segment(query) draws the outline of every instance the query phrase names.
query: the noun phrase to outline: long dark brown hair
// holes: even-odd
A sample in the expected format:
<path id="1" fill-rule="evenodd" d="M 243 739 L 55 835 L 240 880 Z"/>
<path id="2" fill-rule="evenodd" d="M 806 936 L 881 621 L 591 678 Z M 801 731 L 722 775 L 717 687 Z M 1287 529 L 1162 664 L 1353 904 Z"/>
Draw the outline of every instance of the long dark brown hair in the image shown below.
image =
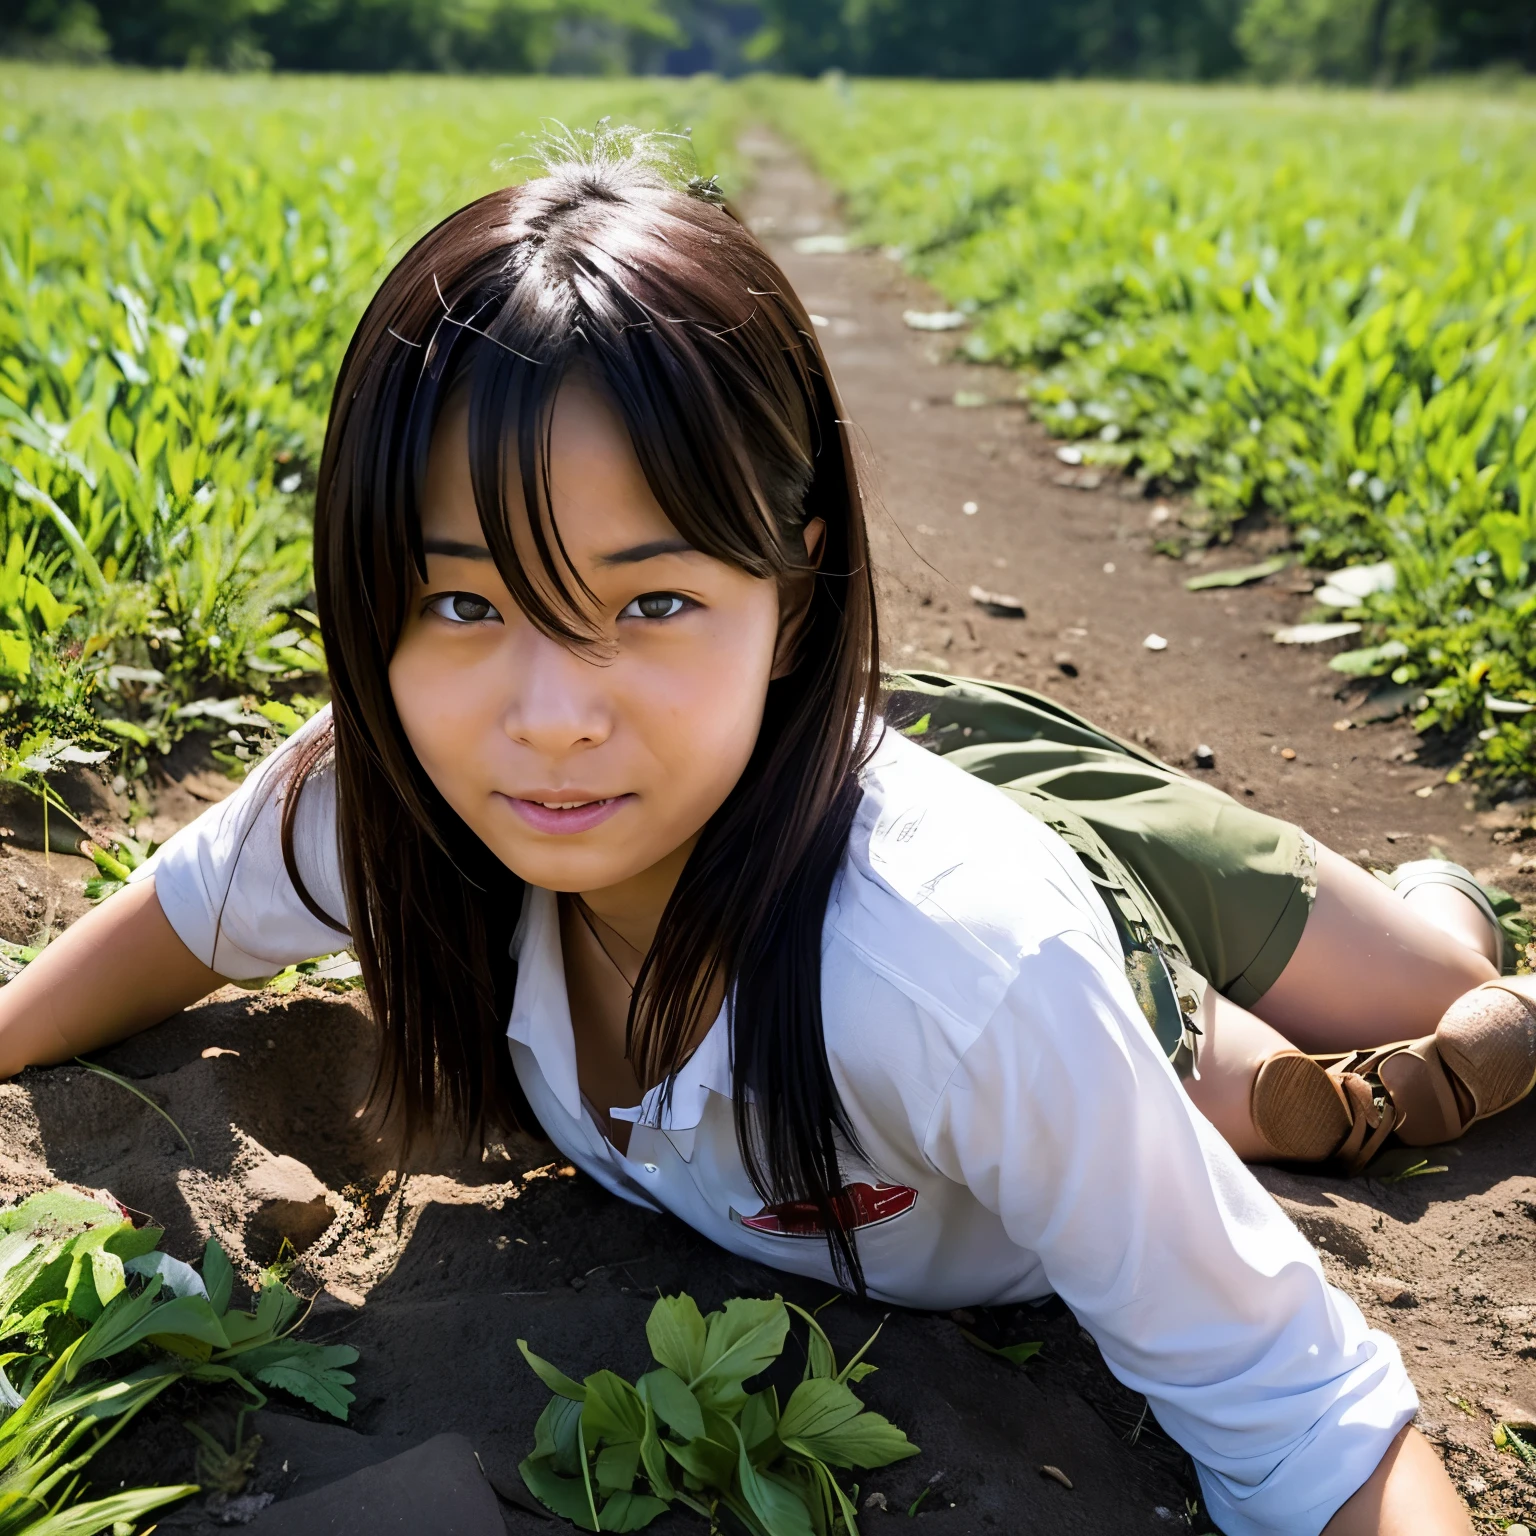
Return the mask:
<path id="1" fill-rule="evenodd" d="M 856 1145 L 822 1041 L 820 953 L 824 912 L 860 794 L 857 778 L 878 714 L 875 601 L 852 449 L 812 323 L 778 267 L 711 183 L 685 177 L 663 138 L 613 130 L 565 136 L 546 152 L 541 174 L 461 208 L 419 240 L 385 279 L 354 333 L 337 382 L 318 481 L 315 538 L 316 597 L 332 686 L 333 723 L 298 755 L 298 782 L 323 758 L 334 757 L 346 924 L 383 1037 L 375 1094 L 400 1109 L 408 1131 L 440 1117 L 477 1132 L 493 1119 L 536 1131 L 504 1040 L 516 974 L 509 948 L 524 888 L 448 807 L 411 752 L 391 695 L 387 674 L 416 574 L 426 579 L 419 510 L 431 436 L 448 393 L 467 391 L 472 482 L 483 533 L 507 586 L 533 623 L 573 645 L 587 644 L 572 572 L 548 507 L 548 433 L 554 394 L 574 367 L 605 390 L 623 418 L 652 491 L 674 526 L 695 548 L 759 577 L 812 584 L 791 671 L 770 684 L 761 735 L 741 780 L 704 829 L 670 900 L 632 996 L 627 1053 L 642 1084 L 666 1082 L 678 1069 L 710 998 L 724 986 L 730 1009 L 736 1130 L 747 1169 L 765 1199 L 811 1200 L 820 1211 L 841 1277 L 862 1284 L 856 1251 L 838 1219 L 839 1153 Z M 544 583 L 532 581 L 514 552 L 506 485 L 518 475 Z M 296 793 L 284 802 L 284 858 L 307 904 L 335 925 L 303 890 L 292 849 Z M 818 569 L 807 572 L 803 529 L 812 517 L 826 524 Z"/>

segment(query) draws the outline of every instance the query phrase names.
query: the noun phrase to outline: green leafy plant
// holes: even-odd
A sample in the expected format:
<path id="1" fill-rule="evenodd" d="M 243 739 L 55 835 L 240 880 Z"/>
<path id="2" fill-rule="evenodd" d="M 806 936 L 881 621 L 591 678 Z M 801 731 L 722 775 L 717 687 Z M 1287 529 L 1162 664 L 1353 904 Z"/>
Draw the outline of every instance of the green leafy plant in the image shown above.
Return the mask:
<path id="1" fill-rule="evenodd" d="M 58 751 L 100 752 L 127 783 L 187 733 L 205 733 L 231 769 L 257 755 L 247 732 L 292 728 L 325 668 L 310 599 L 310 533 L 315 475 L 335 371 L 361 309 L 404 242 L 450 208 L 527 173 L 527 138 L 550 119 L 589 124 L 604 114 L 664 129 L 692 122 L 706 157 L 728 134 L 728 93 L 711 82 L 333 80 L 321 101 L 303 80 L 62 70 L 0 63 L 0 184 L 14 190 L 0 205 L 0 774 Z"/>
<path id="2" fill-rule="evenodd" d="M 831 1344 L 814 1315 L 784 1300 L 734 1299 L 707 1315 L 686 1294 L 658 1299 L 646 1324 L 647 1339 L 657 1366 L 632 1383 L 604 1369 L 576 1382 L 518 1341 L 527 1363 L 554 1395 L 537 1422 L 534 1449 L 518 1469 L 531 1492 L 547 1507 L 585 1530 L 640 1530 L 676 1502 L 711 1519 L 727 1509 L 753 1536 L 857 1536 L 856 1509 L 832 1469 L 882 1467 L 918 1452 L 901 1430 L 863 1404 L 850 1387 L 876 1369 L 863 1359 L 879 1330 L 840 1369 Z M 772 1385 L 749 1392 L 747 1383 L 778 1360 L 791 1330 L 791 1312 L 809 1328 L 805 1373 L 782 1406 Z"/>
<path id="3" fill-rule="evenodd" d="M 148 860 L 157 845 L 149 840 L 138 840 L 124 836 L 112 839 L 112 851 L 88 840 L 82 843 L 82 850 L 90 856 L 98 871 L 97 875 L 88 877 L 84 883 L 84 891 L 88 900 L 98 902 L 124 888 L 134 870 Z"/>
<path id="4" fill-rule="evenodd" d="M 1074 462 L 1126 471 L 1151 489 L 1185 488 L 1191 497 L 1158 545 L 1172 555 L 1228 537 L 1235 521 L 1257 510 L 1291 526 L 1299 559 L 1315 566 L 1392 561 L 1396 583 L 1326 615 L 1363 624 L 1362 650 L 1337 660 L 1341 670 L 1412 686 L 1417 725 L 1457 733 L 1467 753 L 1462 770 L 1501 780 L 1536 777 L 1536 234 L 1528 213 L 1534 180 L 1527 150 L 1536 115 L 1529 97 L 1494 111 L 1462 94 L 1281 93 L 1100 84 L 807 83 L 781 80 L 747 83 L 752 101 L 846 196 L 858 243 L 882 245 L 930 282 L 971 322 L 966 355 L 1015 367 L 1035 417 L 1073 444 Z"/>
<path id="5" fill-rule="evenodd" d="M 9 1411 L 0 1426 L 0 1536 L 89 1536 L 116 1521 L 127 1522 L 198 1489 L 193 1486 L 127 1490 L 106 1499 L 80 1502 L 84 1468 L 92 1456 L 154 1398 L 178 1380 L 234 1387 L 251 1408 L 266 1403 L 260 1385 L 283 1390 L 341 1419 L 347 1416 L 354 1348 L 311 1344 L 292 1337 L 302 1319 L 301 1302 L 281 1281 L 265 1274 L 250 1312 L 232 1306 L 235 1272 L 219 1244 L 208 1241 L 199 1271 L 158 1249 L 160 1229 L 134 1226 L 120 1207 L 61 1186 L 37 1194 L 0 1213 L 0 1399 Z"/>

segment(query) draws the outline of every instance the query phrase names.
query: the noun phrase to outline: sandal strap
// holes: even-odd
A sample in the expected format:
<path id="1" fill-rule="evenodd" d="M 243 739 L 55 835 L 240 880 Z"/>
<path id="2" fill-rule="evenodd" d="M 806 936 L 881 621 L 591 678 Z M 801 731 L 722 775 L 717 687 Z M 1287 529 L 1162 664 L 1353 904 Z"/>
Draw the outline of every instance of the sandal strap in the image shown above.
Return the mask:
<path id="1" fill-rule="evenodd" d="M 1378 1096 L 1364 1077 L 1355 1072 L 1330 1070 L 1344 1097 L 1352 1116 L 1352 1129 L 1331 1160 L 1344 1176 L 1355 1177 L 1374 1159 L 1401 1119 L 1388 1095 Z"/>

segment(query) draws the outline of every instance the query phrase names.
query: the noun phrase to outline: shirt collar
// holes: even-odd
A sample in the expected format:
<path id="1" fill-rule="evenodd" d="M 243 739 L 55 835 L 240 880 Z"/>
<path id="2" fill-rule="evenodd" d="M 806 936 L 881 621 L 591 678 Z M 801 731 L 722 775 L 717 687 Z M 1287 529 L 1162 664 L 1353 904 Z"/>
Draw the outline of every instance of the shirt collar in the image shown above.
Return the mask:
<path id="1" fill-rule="evenodd" d="M 560 938 L 557 898 L 554 892 L 526 885 L 522 913 L 510 947 L 519 967 L 508 1036 L 528 1049 L 552 1094 L 571 1118 L 580 1121 L 583 1109 Z M 637 1107 L 609 1107 L 611 1117 L 664 1130 L 692 1130 L 701 1123 L 711 1093 L 730 1096 L 732 1083 L 730 1037 L 724 1008 L 710 1030 L 673 1079 L 669 1103 L 664 1082 L 649 1090 Z"/>

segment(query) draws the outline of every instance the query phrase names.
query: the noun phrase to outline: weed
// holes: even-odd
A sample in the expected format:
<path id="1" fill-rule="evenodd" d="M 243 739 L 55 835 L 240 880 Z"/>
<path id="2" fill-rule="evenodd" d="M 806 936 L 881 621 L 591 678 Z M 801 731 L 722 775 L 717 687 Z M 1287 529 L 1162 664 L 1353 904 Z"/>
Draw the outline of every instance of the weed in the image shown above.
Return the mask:
<path id="1" fill-rule="evenodd" d="M 831 1468 L 880 1467 L 918 1452 L 899 1428 L 864 1406 L 849 1387 L 875 1369 L 862 1359 L 880 1330 L 842 1367 L 815 1316 L 790 1302 L 736 1298 L 704 1317 L 691 1296 L 659 1298 L 646 1325 L 647 1338 L 657 1367 L 632 1384 L 604 1369 L 577 1383 L 518 1342 L 527 1363 L 555 1394 L 536 1425 L 534 1450 L 518 1469 L 531 1492 L 546 1506 L 586 1530 L 637 1530 L 677 1502 L 714 1521 L 723 1508 L 755 1536 L 827 1536 L 839 1530 L 857 1536 L 856 1508 Z M 749 1393 L 745 1384 L 778 1359 L 791 1329 L 792 1312 L 810 1329 L 804 1375 L 782 1408 L 772 1385 Z M 649 1493 L 634 1490 L 642 1478 Z"/>

